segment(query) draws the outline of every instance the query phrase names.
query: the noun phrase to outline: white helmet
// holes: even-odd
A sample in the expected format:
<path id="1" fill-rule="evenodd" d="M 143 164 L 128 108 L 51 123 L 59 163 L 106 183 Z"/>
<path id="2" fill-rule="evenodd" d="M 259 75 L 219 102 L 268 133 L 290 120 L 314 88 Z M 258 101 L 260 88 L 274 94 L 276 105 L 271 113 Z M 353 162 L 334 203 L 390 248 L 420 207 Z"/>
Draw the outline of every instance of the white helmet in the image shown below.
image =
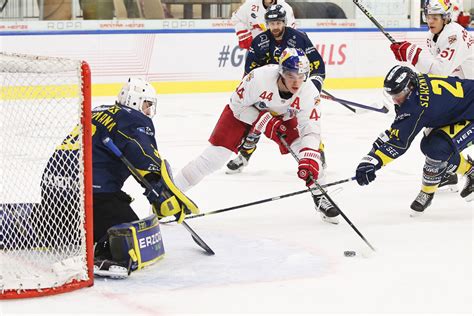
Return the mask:
<path id="1" fill-rule="evenodd" d="M 452 5 L 449 0 L 427 0 L 424 7 L 424 10 L 423 19 L 425 23 L 427 19 L 426 20 L 427 15 L 435 14 L 439 14 L 441 15 L 443 20 L 451 20 Z"/>
<path id="2" fill-rule="evenodd" d="M 143 113 L 151 118 L 155 115 L 156 111 L 157 100 L 156 96 L 156 92 L 152 85 L 146 81 L 140 78 L 129 78 L 128 82 L 124 84 L 117 98 L 117 103 L 134 109 Z M 144 106 L 144 102 L 148 103 Z"/>

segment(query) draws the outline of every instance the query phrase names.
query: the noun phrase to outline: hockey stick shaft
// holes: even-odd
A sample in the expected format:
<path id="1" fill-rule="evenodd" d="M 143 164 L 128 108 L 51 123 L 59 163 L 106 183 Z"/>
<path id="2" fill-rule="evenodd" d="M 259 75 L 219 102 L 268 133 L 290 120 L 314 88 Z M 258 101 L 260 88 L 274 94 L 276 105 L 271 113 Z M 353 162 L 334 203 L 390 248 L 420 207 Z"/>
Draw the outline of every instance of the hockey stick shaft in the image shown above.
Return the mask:
<path id="1" fill-rule="evenodd" d="M 332 199 L 329 195 L 319 183 L 310 175 L 310 180 L 314 182 L 314 184 L 319 191 L 323 194 L 332 205 L 336 208 L 339 213 L 344 219 L 359 236 L 367 245 L 369 248 L 375 252 L 375 249 L 362 234 L 357 228 L 342 211 Z M 279 136 L 280 140 L 282 143 L 296 160 L 299 164 L 299 159 L 295 152 L 293 151 L 284 138 L 280 134 Z M 314 197 L 316 195 L 315 194 L 311 189 L 311 193 Z"/>
<path id="2" fill-rule="evenodd" d="M 396 43 L 396 41 L 384 28 L 373 16 L 359 1 L 360 0 L 353 0 L 354 3 L 374 24 L 392 43 Z"/>
<path id="3" fill-rule="evenodd" d="M 278 200 L 298 195 L 309 192 L 313 189 L 305 189 L 307 190 L 302 190 L 273 197 L 247 203 L 226 208 L 208 212 L 194 215 L 186 217 L 185 219 L 191 219 L 205 216 L 210 215 L 221 213 L 233 210 L 247 207 L 260 204 Z M 322 187 L 328 187 L 348 182 L 355 180 L 355 176 L 351 178 L 345 179 L 333 182 L 328 184 L 322 185 Z M 172 223 L 178 220 L 170 220 L 162 222 L 164 224 Z"/>
<path id="4" fill-rule="evenodd" d="M 344 102 L 353 106 L 373 111 L 383 113 L 388 113 L 389 109 L 388 108 L 384 106 L 381 109 L 362 104 L 338 98 L 330 94 L 323 90 L 325 94 L 321 94 L 320 96 L 325 99 L 337 102 L 339 103 Z"/>
<path id="5" fill-rule="evenodd" d="M 321 92 L 325 93 L 327 96 L 331 97 L 333 101 L 337 102 L 350 110 L 354 113 L 356 113 L 356 110 L 353 108 L 344 100 L 334 98 L 332 95 L 323 89 L 322 90 Z M 321 94 L 320 95 L 321 97 L 327 99 L 328 99 L 325 95 Z"/>
<path id="6" fill-rule="evenodd" d="M 124 163 L 135 177 L 140 180 L 141 183 L 149 190 L 159 198 L 159 194 L 153 187 L 138 171 L 129 160 L 125 157 L 121 151 L 113 142 L 108 136 L 107 138 L 103 139 L 103 144 L 115 155 Z M 214 252 L 199 236 L 184 220 L 182 224 L 188 231 L 191 235 L 194 241 L 210 255 L 214 255 Z"/>

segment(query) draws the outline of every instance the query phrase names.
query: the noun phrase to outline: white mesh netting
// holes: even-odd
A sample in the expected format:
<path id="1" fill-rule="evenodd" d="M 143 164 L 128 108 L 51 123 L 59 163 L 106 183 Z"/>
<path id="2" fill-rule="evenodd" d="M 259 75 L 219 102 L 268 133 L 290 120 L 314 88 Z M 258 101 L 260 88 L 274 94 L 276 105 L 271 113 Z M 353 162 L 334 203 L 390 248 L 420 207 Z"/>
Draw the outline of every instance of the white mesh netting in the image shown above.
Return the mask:
<path id="1" fill-rule="evenodd" d="M 66 283 L 88 279 L 86 260 L 85 231 L 83 147 L 81 122 L 83 98 L 82 93 L 81 62 L 56 58 L 33 57 L 0 53 L 0 291 L 53 288 L 61 286 Z"/>

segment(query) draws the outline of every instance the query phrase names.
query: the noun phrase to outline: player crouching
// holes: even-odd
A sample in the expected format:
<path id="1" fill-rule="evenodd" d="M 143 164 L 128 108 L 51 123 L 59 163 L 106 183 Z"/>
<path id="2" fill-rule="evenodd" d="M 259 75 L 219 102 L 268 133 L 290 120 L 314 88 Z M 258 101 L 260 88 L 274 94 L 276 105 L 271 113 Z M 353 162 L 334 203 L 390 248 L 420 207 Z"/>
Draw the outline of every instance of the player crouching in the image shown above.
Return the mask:
<path id="1" fill-rule="evenodd" d="M 376 171 L 406 152 L 415 137 L 423 128 L 427 128 L 420 144 L 421 150 L 426 157 L 423 169 L 422 189 L 411 205 L 412 212 L 410 216 L 420 216 L 431 203 L 445 173 L 450 172 L 455 172 L 468 178 L 460 196 L 469 201 L 474 199 L 474 163 L 470 158 L 464 159 L 460 152 L 473 144 L 474 140 L 474 81 L 470 80 L 423 74 L 417 74 L 407 67 L 395 66 L 389 72 L 384 81 L 384 89 L 391 97 L 395 105 L 396 117 L 389 130 L 385 131 L 373 144 L 372 149 L 362 160 L 356 171 L 357 182 L 361 185 L 366 185 L 374 180 Z"/>

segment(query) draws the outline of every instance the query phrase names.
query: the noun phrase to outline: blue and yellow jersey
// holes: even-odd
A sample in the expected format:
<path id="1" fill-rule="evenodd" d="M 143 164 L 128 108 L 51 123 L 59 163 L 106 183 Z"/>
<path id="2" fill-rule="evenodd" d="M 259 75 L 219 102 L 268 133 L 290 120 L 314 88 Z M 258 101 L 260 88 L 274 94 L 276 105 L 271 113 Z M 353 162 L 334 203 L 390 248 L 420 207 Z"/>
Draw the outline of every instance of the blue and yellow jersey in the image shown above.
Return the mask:
<path id="1" fill-rule="evenodd" d="M 155 129 L 151 119 L 139 111 L 120 105 L 114 105 L 110 106 L 101 106 L 94 109 L 92 114 L 93 150 L 93 189 L 94 193 L 106 192 L 115 192 L 120 190 L 126 180 L 131 174 L 128 169 L 119 158 L 110 153 L 109 149 L 102 143 L 103 138 L 110 137 L 118 148 L 122 151 L 124 155 L 139 171 L 144 176 L 150 173 L 160 174 L 160 170 L 161 160 L 158 151 L 155 136 Z"/>
<path id="2" fill-rule="evenodd" d="M 389 139 L 373 150 L 372 154 L 381 160 L 384 165 L 404 154 L 411 144 L 417 134 L 424 128 L 438 128 L 464 121 L 474 121 L 474 80 L 464 80 L 453 77 L 449 77 L 419 74 L 418 77 L 418 86 L 401 105 L 396 107 L 396 117 L 390 128 L 386 133 Z"/>
<path id="3" fill-rule="evenodd" d="M 325 77 L 325 65 L 321 56 L 305 33 L 286 26 L 282 40 L 277 42 L 269 30 L 259 34 L 253 41 L 246 58 L 245 67 L 245 75 L 254 69 L 267 64 L 279 64 L 279 58 L 283 50 L 288 47 L 293 48 L 300 48 L 305 52 L 310 63 L 310 77 L 315 76 L 319 76 L 323 81 Z M 319 86 L 317 90 L 321 90 Z"/>

